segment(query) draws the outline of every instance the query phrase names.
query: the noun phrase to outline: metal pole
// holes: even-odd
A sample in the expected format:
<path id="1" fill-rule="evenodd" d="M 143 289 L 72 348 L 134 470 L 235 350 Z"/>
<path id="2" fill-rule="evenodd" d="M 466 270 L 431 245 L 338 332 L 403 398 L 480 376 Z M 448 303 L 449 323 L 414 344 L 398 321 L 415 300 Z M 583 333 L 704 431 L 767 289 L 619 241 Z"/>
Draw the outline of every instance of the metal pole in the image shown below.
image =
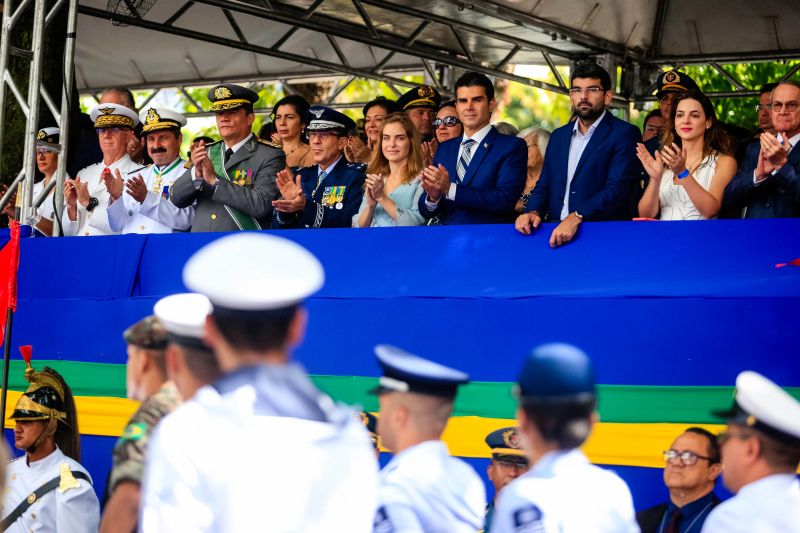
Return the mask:
<path id="1" fill-rule="evenodd" d="M 54 200 L 55 204 L 54 219 L 61 220 L 63 209 L 64 180 L 66 176 L 66 169 L 69 145 L 69 136 L 70 118 L 72 98 L 73 94 L 72 90 L 75 66 L 74 61 L 78 0 L 70 0 L 68 11 L 67 31 L 65 44 L 61 110 L 61 120 L 59 124 L 61 131 L 60 137 L 61 151 L 55 176 L 56 182 Z M 53 236 L 61 236 L 61 224 L 56 222 L 53 226 Z"/>
<path id="2" fill-rule="evenodd" d="M 0 395 L 0 413 L 2 413 L 0 423 L 0 435 L 4 433 L 6 421 L 6 415 L 5 417 L 7 399 L 8 379 L 10 359 L 11 334 L 13 315 L 11 308 L 7 308 L 7 313 L 5 327 L 3 358 L 2 391 Z"/>
<path id="3" fill-rule="evenodd" d="M 25 172 L 25 178 L 20 219 L 23 224 L 30 225 L 34 213 L 31 206 L 35 173 L 35 166 L 36 134 L 38 130 L 42 57 L 42 47 L 44 34 L 43 30 L 46 10 L 45 0 L 36 0 L 34 10 L 33 30 L 31 47 L 33 54 L 30 70 L 28 92 L 28 101 L 29 113 L 27 118 L 23 168 Z"/>
<path id="4" fill-rule="evenodd" d="M 0 161 L 2 160 L 3 146 L 3 140 L 5 129 L 5 125 L 4 121 L 6 98 L 5 100 L 6 91 L 5 74 L 8 66 L 9 48 L 9 40 L 13 22 L 11 15 L 11 0 L 6 0 L 3 4 L 3 10 L 2 29 L 0 33 Z"/>

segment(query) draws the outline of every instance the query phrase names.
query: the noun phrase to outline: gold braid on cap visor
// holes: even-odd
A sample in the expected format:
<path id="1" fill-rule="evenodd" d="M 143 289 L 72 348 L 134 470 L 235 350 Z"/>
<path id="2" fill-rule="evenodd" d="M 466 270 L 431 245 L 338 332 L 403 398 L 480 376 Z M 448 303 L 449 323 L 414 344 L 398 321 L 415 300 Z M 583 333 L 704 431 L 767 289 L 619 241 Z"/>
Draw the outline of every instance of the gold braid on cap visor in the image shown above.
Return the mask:
<path id="1" fill-rule="evenodd" d="M 122 126 L 126 127 L 133 128 L 133 121 L 131 118 L 121 115 L 101 115 L 96 119 L 94 126 L 96 128 L 106 128 Z"/>
<path id="2" fill-rule="evenodd" d="M 61 411 L 40 404 L 32 400 L 29 394 L 45 387 L 53 390 L 59 397 L 62 403 L 64 402 L 64 391 L 60 383 L 52 376 L 44 372 L 37 371 L 29 364 L 25 371 L 25 378 L 31 384 L 24 394 L 20 397 L 10 418 L 23 421 L 34 420 L 56 419 L 66 422 L 67 416 L 66 412 Z M 27 411 L 31 413 L 38 413 L 38 415 L 20 414 L 16 414 L 17 411 Z"/>
<path id="3" fill-rule="evenodd" d="M 241 106 L 251 104 L 250 100 L 244 99 L 229 99 L 225 100 L 219 100 L 214 102 L 211 107 L 211 111 L 219 111 L 231 109 L 234 109 Z"/>
<path id="4" fill-rule="evenodd" d="M 165 120 L 165 121 L 149 123 L 142 128 L 142 132 L 144 133 L 161 130 L 170 129 L 176 129 L 180 130 L 180 125 L 176 122 Z"/>

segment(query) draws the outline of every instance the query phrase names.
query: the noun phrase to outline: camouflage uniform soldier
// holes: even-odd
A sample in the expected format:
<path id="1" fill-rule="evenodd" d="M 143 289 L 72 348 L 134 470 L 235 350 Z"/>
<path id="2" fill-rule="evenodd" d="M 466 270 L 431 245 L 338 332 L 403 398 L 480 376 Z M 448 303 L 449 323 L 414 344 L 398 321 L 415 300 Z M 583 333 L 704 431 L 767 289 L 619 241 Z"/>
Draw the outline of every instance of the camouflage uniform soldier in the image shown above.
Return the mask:
<path id="1" fill-rule="evenodd" d="M 165 351 L 167 346 L 167 332 L 155 316 L 150 316 L 128 328 L 123 335 L 128 346 L 127 379 L 127 393 L 129 398 L 143 402 L 131 418 L 113 450 L 113 463 L 107 487 L 107 502 L 102 519 L 100 531 L 135 531 L 139 512 L 141 487 L 149 439 L 156 424 L 180 404 L 180 397 L 173 383 L 167 380 Z"/>

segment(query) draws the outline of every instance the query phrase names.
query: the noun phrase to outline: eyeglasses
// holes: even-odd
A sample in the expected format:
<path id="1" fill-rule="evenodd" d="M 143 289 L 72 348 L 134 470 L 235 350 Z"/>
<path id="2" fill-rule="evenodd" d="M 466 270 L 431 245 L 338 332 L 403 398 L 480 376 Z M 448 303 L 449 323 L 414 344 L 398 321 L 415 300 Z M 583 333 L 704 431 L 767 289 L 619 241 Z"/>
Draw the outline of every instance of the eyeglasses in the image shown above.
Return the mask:
<path id="1" fill-rule="evenodd" d="M 339 137 L 335 133 L 327 131 L 322 131 L 318 132 L 308 132 L 307 134 L 309 141 L 313 138 L 317 137 L 322 140 L 327 139 L 331 137 Z"/>
<path id="2" fill-rule="evenodd" d="M 593 86 L 586 88 L 580 88 L 574 87 L 569 90 L 570 94 L 575 95 L 580 95 L 585 92 L 591 95 L 596 95 L 606 92 L 602 87 Z"/>
<path id="3" fill-rule="evenodd" d="M 494 462 L 498 465 L 504 468 L 518 470 L 527 471 L 529 465 L 525 462 L 521 462 L 501 460 L 495 460 Z"/>
<path id="4" fill-rule="evenodd" d="M 770 110 L 775 111 L 780 111 L 785 108 L 787 112 L 792 112 L 798 109 L 800 105 L 797 101 L 792 101 L 788 102 L 773 102 L 768 106 Z"/>
<path id="5" fill-rule="evenodd" d="M 769 111 L 770 109 L 770 105 L 768 104 L 758 104 L 754 106 L 754 107 L 757 112 L 764 111 Z"/>
<path id="6" fill-rule="evenodd" d="M 711 461 L 711 457 L 702 456 L 690 451 L 686 451 L 680 452 L 673 449 L 663 451 L 663 459 L 668 463 L 679 458 L 682 464 L 686 466 L 691 466 L 697 463 L 698 459 L 702 459 Z"/>
<path id="7" fill-rule="evenodd" d="M 447 116 L 442 119 L 437 118 L 432 122 L 434 129 L 437 129 L 443 126 L 451 127 L 456 125 L 460 123 L 460 121 L 457 117 L 453 116 Z"/>
<path id="8" fill-rule="evenodd" d="M 132 131 L 128 128 L 118 127 L 112 127 L 108 128 L 96 128 L 96 131 L 97 135 L 101 135 L 105 132 L 111 133 L 114 134 L 124 131 Z"/>

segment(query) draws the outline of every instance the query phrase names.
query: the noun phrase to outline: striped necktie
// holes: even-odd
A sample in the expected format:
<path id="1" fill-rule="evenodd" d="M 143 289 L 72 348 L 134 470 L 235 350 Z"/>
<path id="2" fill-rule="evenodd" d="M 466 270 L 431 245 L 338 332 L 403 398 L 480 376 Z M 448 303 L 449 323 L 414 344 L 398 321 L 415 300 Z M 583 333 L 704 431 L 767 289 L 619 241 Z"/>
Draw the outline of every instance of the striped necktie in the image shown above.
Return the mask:
<path id="1" fill-rule="evenodd" d="M 327 175 L 328 174 L 324 171 L 321 171 L 318 176 L 317 187 L 321 186 L 320 185 Z"/>
<path id="2" fill-rule="evenodd" d="M 475 143 L 474 139 L 467 139 L 462 142 L 462 153 L 459 159 L 457 169 L 458 181 L 462 182 L 463 180 L 472 157 L 472 149 Z"/>

